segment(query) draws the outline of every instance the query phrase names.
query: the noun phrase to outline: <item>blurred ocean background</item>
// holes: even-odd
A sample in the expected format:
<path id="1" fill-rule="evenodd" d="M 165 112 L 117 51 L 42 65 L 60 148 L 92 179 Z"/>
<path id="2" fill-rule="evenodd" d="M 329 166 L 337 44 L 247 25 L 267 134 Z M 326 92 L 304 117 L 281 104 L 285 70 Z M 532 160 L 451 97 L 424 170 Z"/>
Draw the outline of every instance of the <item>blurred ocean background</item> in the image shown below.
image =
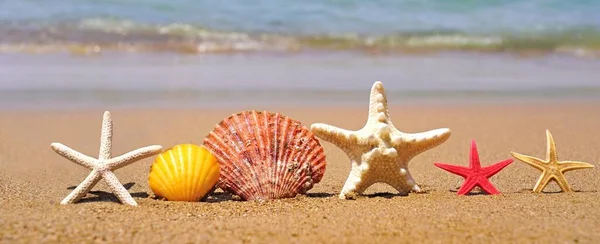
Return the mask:
<path id="1" fill-rule="evenodd" d="M 524 99 L 539 98 L 579 98 L 592 99 L 600 97 L 600 0 L 489 0 L 485 1 L 405 0 L 263 0 L 195 1 L 173 0 L 2 0 L 0 4 L 0 106 L 11 107 L 119 105 L 140 105 L 152 102 L 153 106 L 180 104 L 190 105 L 287 101 L 296 104 L 365 102 L 371 83 L 381 79 L 390 93 L 390 100 L 426 98 L 433 101 L 449 98 L 467 101 L 484 98 Z"/>
<path id="2" fill-rule="evenodd" d="M 196 0 L 4 0 L 0 4 L 0 38 L 4 51 L 24 49 L 52 49 L 97 46 L 101 48 L 144 51 L 209 52 L 226 52 L 263 50 L 294 51 L 308 49 L 366 50 L 385 52 L 403 51 L 452 50 L 567 52 L 590 55 L 600 49 L 600 0 L 572 0 L 568 1 L 550 0 L 459 0 L 455 1 L 437 0 L 264 0 L 247 1 L 243 0 L 216 1 Z"/>

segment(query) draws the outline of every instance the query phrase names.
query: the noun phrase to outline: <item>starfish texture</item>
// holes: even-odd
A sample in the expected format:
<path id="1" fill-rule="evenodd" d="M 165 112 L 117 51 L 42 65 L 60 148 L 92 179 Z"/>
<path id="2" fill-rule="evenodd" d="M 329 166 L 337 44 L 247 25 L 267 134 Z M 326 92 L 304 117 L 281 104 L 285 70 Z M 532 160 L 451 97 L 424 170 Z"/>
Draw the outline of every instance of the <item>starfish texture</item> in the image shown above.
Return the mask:
<path id="1" fill-rule="evenodd" d="M 459 195 L 464 195 L 470 192 L 474 187 L 479 186 L 481 189 L 489 194 L 499 194 L 499 192 L 488 179 L 496 174 L 504 168 L 513 162 L 513 159 L 508 159 L 486 167 L 481 167 L 479 156 L 475 140 L 473 140 L 471 144 L 469 167 L 458 166 L 439 163 L 435 163 L 436 166 L 447 171 L 461 176 L 466 179 L 457 193 Z"/>
<path id="2" fill-rule="evenodd" d="M 381 82 L 377 81 L 373 85 L 371 91 L 368 118 L 366 125 L 358 131 L 351 131 L 320 123 L 312 124 L 311 129 L 314 134 L 324 140 L 331 142 L 345 152 L 352 162 L 352 169 L 338 197 L 345 199 L 354 198 L 357 194 L 361 194 L 371 185 L 381 182 L 389 184 L 402 194 L 406 194 L 412 190 L 420 192 L 420 188 L 414 181 L 407 168 L 409 162 L 413 157 L 446 141 L 451 134 L 449 129 L 445 128 L 414 134 L 401 132 L 394 127 L 389 114 L 385 92 Z"/>
<path id="3" fill-rule="evenodd" d="M 547 140 L 547 159 L 545 160 L 512 152 L 511 153 L 514 157 L 527 164 L 543 172 L 539 178 L 533 189 L 533 192 L 540 193 L 551 180 L 555 180 L 563 192 L 570 192 L 572 191 L 564 175 L 566 172 L 579 169 L 592 168 L 595 166 L 586 162 L 568 161 L 559 161 L 557 156 L 556 147 L 552 136 L 549 130 L 546 130 Z"/>
<path id="4" fill-rule="evenodd" d="M 90 169 L 93 171 L 60 203 L 65 204 L 74 203 L 78 201 L 90 191 L 94 185 L 98 183 L 101 178 L 103 178 L 111 190 L 118 198 L 123 203 L 133 206 L 137 206 L 136 202 L 120 182 L 112 171 L 119 169 L 144 158 L 160 153 L 162 151 L 162 147 L 158 145 L 149 146 L 135 150 L 111 159 L 112 129 L 112 121 L 110 113 L 106 111 L 103 117 L 100 149 L 98 159 L 93 158 L 76 151 L 60 143 L 52 143 L 51 148 L 57 153 L 75 163 Z"/>

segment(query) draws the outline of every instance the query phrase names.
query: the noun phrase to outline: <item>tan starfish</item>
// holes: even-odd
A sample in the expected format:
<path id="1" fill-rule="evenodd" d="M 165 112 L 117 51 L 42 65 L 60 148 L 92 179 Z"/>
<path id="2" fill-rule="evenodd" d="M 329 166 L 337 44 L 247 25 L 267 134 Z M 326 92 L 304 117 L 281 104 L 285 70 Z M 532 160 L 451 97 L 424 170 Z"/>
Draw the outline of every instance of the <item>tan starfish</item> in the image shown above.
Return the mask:
<path id="1" fill-rule="evenodd" d="M 420 192 L 420 188 L 414 181 L 407 168 L 409 162 L 413 157 L 446 141 L 450 137 L 451 131 L 446 128 L 433 130 L 414 134 L 401 132 L 394 127 L 389 115 L 386 96 L 382 83 L 378 81 L 373 84 L 370 96 L 369 115 L 366 125 L 358 131 L 351 131 L 324 124 L 316 123 L 311 126 L 312 132 L 320 138 L 334 144 L 345 152 L 352 162 L 352 169 L 339 196 L 343 199 L 354 198 L 356 194 L 361 194 L 370 186 L 376 183 L 382 182 L 389 184 L 402 194 L 406 194 L 412 190 Z"/>
<path id="2" fill-rule="evenodd" d="M 531 166 L 542 171 L 542 174 L 539 178 L 533 189 L 533 192 L 540 193 L 551 180 L 555 180 L 564 192 L 570 192 L 572 191 L 564 175 L 566 172 L 579 169 L 592 168 L 595 166 L 586 162 L 568 161 L 559 161 L 557 156 L 555 143 L 549 130 L 546 130 L 547 140 L 547 159 L 544 160 L 533 157 L 520 154 L 519 153 L 511 152 L 512 156 Z"/>
<path id="3" fill-rule="evenodd" d="M 123 203 L 133 206 L 137 206 L 136 202 L 129 193 L 123 186 L 112 171 L 119 169 L 144 158 L 154 155 L 162 151 L 162 147 L 158 145 L 149 146 L 135 150 L 111 159 L 112 129 L 112 121 L 110 113 L 106 111 L 103 118 L 100 149 L 98 159 L 93 158 L 76 151 L 60 143 L 52 143 L 51 148 L 57 153 L 75 163 L 90 169 L 93 171 L 60 203 L 62 204 L 75 203 L 88 193 L 98 181 L 103 178 L 111 190 L 118 198 Z"/>

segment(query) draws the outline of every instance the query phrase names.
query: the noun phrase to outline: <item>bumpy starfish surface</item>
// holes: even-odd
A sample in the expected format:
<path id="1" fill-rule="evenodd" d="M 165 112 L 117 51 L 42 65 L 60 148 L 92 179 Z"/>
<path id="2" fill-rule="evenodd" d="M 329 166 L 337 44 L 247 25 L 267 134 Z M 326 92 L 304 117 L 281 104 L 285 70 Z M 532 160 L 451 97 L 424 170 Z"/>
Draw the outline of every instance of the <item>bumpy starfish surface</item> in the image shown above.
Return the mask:
<path id="1" fill-rule="evenodd" d="M 549 130 L 546 130 L 547 140 L 547 159 L 544 160 L 533 157 L 520 154 L 519 153 L 511 152 L 512 156 L 527 164 L 542 171 L 542 174 L 539 178 L 533 189 L 533 192 L 540 193 L 551 180 L 555 180 L 564 192 L 571 192 L 572 190 L 566 180 L 564 173 L 569 171 L 587 168 L 592 168 L 595 166 L 586 162 L 566 161 L 559 161 L 557 156 L 555 143 Z"/>
<path id="2" fill-rule="evenodd" d="M 94 185 L 98 183 L 101 178 L 103 178 L 111 190 L 118 198 L 123 203 L 133 206 L 137 206 L 136 202 L 120 182 L 112 171 L 119 169 L 144 158 L 154 155 L 162 151 L 162 147 L 158 145 L 149 146 L 135 150 L 111 159 L 112 129 L 112 121 L 110 113 L 106 111 L 103 118 L 100 149 L 98 159 L 93 158 L 76 151 L 60 143 L 52 143 L 51 148 L 57 153 L 75 163 L 90 169 L 93 171 L 60 203 L 65 204 L 74 203 L 78 201 L 90 191 Z"/>
<path id="3" fill-rule="evenodd" d="M 481 167 L 479 156 L 475 140 L 472 140 L 469 164 L 469 167 L 465 167 L 440 163 L 433 163 L 438 167 L 454 174 L 460 175 L 466 179 L 457 193 L 459 195 L 465 195 L 471 191 L 474 187 L 479 186 L 481 189 L 489 194 L 501 194 L 488 179 L 496 174 L 504 168 L 513 162 L 513 159 L 508 159 L 485 167 Z"/>
<path id="4" fill-rule="evenodd" d="M 389 184 L 402 194 L 406 194 L 412 190 L 420 192 L 420 188 L 414 181 L 407 168 L 409 162 L 413 157 L 446 141 L 450 135 L 450 130 L 446 128 L 413 134 L 401 132 L 394 127 L 389 115 L 386 96 L 382 83 L 378 81 L 373 84 L 370 96 L 369 115 L 366 125 L 358 131 L 351 131 L 324 124 L 316 123 L 311 126 L 312 132 L 321 139 L 331 142 L 344 151 L 352 161 L 352 169 L 339 196 L 343 199 L 353 198 L 356 194 L 361 194 L 370 186 L 376 183 L 381 182 Z"/>

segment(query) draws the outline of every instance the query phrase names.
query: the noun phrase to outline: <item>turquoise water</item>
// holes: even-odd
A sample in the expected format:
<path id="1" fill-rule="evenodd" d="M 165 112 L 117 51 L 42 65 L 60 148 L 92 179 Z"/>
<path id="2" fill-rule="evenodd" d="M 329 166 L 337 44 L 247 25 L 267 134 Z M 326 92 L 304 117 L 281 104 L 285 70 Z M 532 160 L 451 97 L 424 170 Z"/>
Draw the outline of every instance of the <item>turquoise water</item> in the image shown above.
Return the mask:
<path id="1" fill-rule="evenodd" d="M 271 0 L 195 1 L 173 0 L 169 1 L 147 0 L 5 0 L 0 3 L 0 51 L 47 50 L 69 50 L 75 52 L 99 51 L 104 49 L 131 51 L 169 51 L 189 53 L 210 52 L 327 50 L 358 50 L 372 52 L 395 52 L 441 50 L 467 50 L 501 52 L 567 52 L 580 54 L 597 53 L 600 48 L 600 0 L 520 0 L 456 1 L 434 0 Z"/>

